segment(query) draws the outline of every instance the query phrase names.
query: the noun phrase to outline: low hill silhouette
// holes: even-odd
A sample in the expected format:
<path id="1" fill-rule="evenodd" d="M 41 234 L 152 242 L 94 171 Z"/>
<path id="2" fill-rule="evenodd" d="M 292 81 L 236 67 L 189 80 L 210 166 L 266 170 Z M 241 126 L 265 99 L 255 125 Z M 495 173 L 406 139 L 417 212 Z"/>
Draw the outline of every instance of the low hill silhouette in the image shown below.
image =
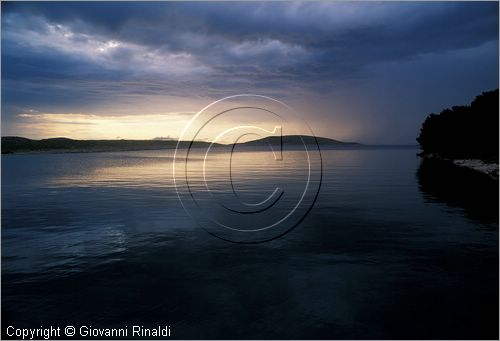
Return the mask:
<path id="1" fill-rule="evenodd" d="M 261 146 L 265 145 L 269 143 L 275 145 L 281 143 L 286 146 L 289 145 L 302 145 L 303 143 L 308 144 L 315 144 L 316 142 L 321 146 L 349 145 L 359 145 L 359 143 L 351 142 L 343 142 L 338 140 L 321 137 L 317 137 L 305 135 L 287 135 L 283 136 L 271 136 L 263 138 L 242 143 L 242 145 L 249 146 Z"/>
<path id="2" fill-rule="evenodd" d="M 177 145 L 177 140 L 171 140 L 156 139 L 150 140 L 78 140 L 61 137 L 37 140 L 14 136 L 2 137 L 1 142 L 2 153 L 6 154 L 13 153 L 40 152 L 82 152 L 115 151 L 149 150 L 168 149 L 174 149 Z M 294 145 L 303 143 L 315 143 L 314 137 L 310 136 L 292 135 L 282 136 L 282 141 L 284 145 Z M 271 136 L 256 140 L 243 143 L 242 145 L 254 146 L 257 147 L 279 142 L 280 137 Z M 357 143 L 347 143 L 327 138 L 319 137 L 315 138 L 320 146 L 326 146 L 353 145 Z M 198 141 L 193 142 L 187 141 L 181 141 L 181 147 L 198 147 L 207 146 L 210 142 Z"/>

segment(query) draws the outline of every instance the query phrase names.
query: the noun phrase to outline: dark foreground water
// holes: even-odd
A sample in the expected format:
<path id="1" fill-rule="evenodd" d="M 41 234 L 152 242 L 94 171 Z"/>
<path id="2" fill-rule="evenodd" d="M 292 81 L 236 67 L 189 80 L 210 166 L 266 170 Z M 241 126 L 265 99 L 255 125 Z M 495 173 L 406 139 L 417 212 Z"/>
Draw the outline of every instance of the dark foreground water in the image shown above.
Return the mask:
<path id="1" fill-rule="evenodd" d="M 315 207 L 300 225 L 282 238 L 264 244 L 244 245 L 229 243 L 213 237 L 193 223 L 180 204 L 173 187 L 171 153 L 167 151 L 42 155 L 2 155 L 2 336 L 8 327 L 73 326 L 111 327 L 169 325 L 174 338 L 453 338 L 498 338 L 498 184 L 474 175 L 457 173 L 441 165 L 421 162 L 414 149 L 323 150 L 323 184 Z M 242 186 L 251 197 L 252 182 L 257 186 L 266 173 L 240 173 Z M 259 158 L 250 152 L 246 159 Z"/>

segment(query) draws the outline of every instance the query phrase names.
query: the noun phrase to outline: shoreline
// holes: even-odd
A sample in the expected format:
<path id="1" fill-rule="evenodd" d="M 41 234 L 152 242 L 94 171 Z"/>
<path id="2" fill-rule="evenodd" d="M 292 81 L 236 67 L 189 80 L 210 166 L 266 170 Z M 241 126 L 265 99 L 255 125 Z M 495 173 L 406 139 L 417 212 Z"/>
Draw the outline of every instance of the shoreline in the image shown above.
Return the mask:
<path id="1" fill-rule="evenodd" d="M 98 149 L 94 150 L 84 149 L 79 150 L 75 149 L 55 149 L 49 150 L 51 149 L 41 150 L 30 150 L 10 152 L 1 153 L 2 156 L 15 155 L 34 155 L 57 154 L 68 154 L 85 153 L 83 154 L 92 153 L 119 152 L 144 151 L 176 150 L 173 148 L 140 148 L 138 149 Z"/>
<path id="2" fill-rule="evenodd" d="M 117 140 L 77 140 L 61 137 L 37 140 L 16 136 L 5 136 L 1 138 L 1 149 L 2 155 L 17 154 L 45 154 L 68 153 L 108 152 L 127 151 L 168 150 L 174 150 L 177 148 L 189 148 L 206 147 L 214 145 L 220 145 L 224 147 L 225 143 L 196 140 L 127 140 L 123 139 Z M 275 143 L 279 143 L 292 146 L 299 143 L 312 143 L 319 144 L 328 148 L 331 145 L 337 147 L 358 145 L 358 143 L 352 142 L 343 142 L 328 138 L 303 135 L 286 135 L 277 140 L 272 136 L 265 137 L 257 140 L 239 143 L 237 144 L 245 147 L 258 148 L 267 148 L 269 144 Z"/>
<path id="3" fill-rule="evenodd" d="M 134 148 L 112 149 L 114 148 L 106 149 L 48 149 L 26 150 L 9 151 L 0 153 L 2 156 L 15 155 L 31 155 L 62 154 L 85 153 L 121 152 L 142 151 L 173 151 L 177 148 L 174 146 L 170 147 Z M 359 150 L 357 149 L 366 150 L 395 149 L 413 150 L 418 149 L 418 146 L 412 145 L 368 145 L 356 143 L 347 144 L 329 145 L 323 145 L 319 144 L 320 151 L 333 150 Z M 255 146 L 248 146 L 242 145 L 242 148 L 250 150 L 268 150 L 266 146 L 257 145 Z M 204 146 L 195 145 L 190 148 L 203 148 Z"/>
<path id="4" fill-rule="evenodd" d="M 481 173 L 487 176 L 493 180 L 498 181 L 499 179 L 499 163 L 488 163 L 483 161 L 483 160 L 471 158 L 472 159 L 452 159 L 443 157 L 437 154 L 425 154 L 421 153 L 417 155 L 424 158 L 425 158 L 443 161 L 448 162 L 458 167 L 465 168 Z"/>

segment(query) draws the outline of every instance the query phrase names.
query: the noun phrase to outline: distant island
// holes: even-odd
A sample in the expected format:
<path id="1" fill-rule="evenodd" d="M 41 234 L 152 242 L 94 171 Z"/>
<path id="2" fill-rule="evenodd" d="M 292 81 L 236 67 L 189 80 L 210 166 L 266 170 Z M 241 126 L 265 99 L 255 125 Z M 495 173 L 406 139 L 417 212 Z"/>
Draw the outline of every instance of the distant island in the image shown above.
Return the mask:
<path id="1" fill-rule="evenodd" d="M 313 144 L 317 142 L 320 146 L 328 147 L 329 146 L 344 146 L 361 145 L 356 142 L 345 142 L 333 139 L 321 137 L 316 137 L 304 135 L 286 135 L 281 137 L 279 136 L 271 136 L 260 139 L 250 141 L 241 143 L 242 145 L 249 146 L 263 146 L 268 144 L 279 145 L 281 141 L 284 146 L 293 145 L 301 145 L 302 141 L 307 144 Z"/>
<path id="2" fill-rule="evenodd" d="M 423 123 L 417 140 L 422 151 L 420 155 L 424 157 L 449 161 L 459 166 L 471 168 L 487 174 L 494 178 L 498 179 L 499 144 L 499 89 L 478 95 L 469 106 L 456 106 L 445 109 L 438 114 L 431 113 Z"/>
<path id="3" fill-rule="evenodd" d="M 52 138 L 37 140 L 14 136 L 1 137 L 1 144 L 2 154 L 23 153 L 55 153 L 78 152 L 128 151 L 147 150 L 175 149 L 179 141 L 162 139 L 142 140 L 80 140 L 65 138 Z M 293 145 L 300 145 L 302 140 L 307 144 L 315 143 L 314 137 L 305 135 L 287 135 L 282 137 L 271 136 L 256 140 L 240 143 L 241 145 L 255 147 L 263 146 L 269 143 L 274 144 L 279 143 L 278 139 L 282 139 L 282 143 L 286 146 Z M 316 140 L 321 147 L 345 146 L 360 145 L 359 143 L 351 142 L 344 142 L 332 139 L 321 137 L 316 137 Z M 192 147 L 200 147 L 207 146 L 210 142 L 196 141 L 192 143 Z M 188 147 L 191 143 L 190 141 L 181 141 L 181 147 Z"/>

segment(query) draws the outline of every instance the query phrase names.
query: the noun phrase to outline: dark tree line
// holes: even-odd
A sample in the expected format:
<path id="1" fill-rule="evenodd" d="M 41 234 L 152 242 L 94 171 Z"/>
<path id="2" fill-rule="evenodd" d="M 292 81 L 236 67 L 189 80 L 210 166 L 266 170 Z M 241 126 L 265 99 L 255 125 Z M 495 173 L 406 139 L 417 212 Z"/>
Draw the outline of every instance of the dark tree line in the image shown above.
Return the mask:
<path id="1" fill-rule="evenodd" d="M 499 152 L 499 89 L 492 91 L 483 93 L 475 98 L 475 100 L 468 106 L 456 106 L 444 110 L 439 114 L 432 113 L 427 117 L 422 126 L 419 137 L 417 138 L 424 155 L 434 153 L 447 158 L 477 158 L 492 162 L 498 162 Z"/>

